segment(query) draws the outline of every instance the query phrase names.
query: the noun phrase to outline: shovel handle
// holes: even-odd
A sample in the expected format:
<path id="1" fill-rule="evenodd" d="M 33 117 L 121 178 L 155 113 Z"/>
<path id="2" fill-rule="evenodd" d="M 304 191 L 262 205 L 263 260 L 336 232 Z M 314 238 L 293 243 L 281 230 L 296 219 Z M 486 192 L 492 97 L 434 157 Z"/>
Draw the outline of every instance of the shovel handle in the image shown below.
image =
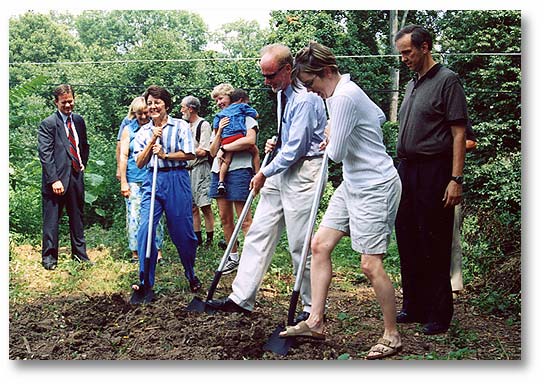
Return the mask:
<path id="1" fill-rule="evenodd" d="M 251 190 L 236 224 L 226 249 L 215 273 L 214 280 L 213 280 L 207 295 L 207 301 L 212 299 L 222 274 L 223 269 L 226 263 L 230 253 L 237 239 L 238 234 L 241 228 L 247 214 L 251 207 L 252 202 L 255 196 L 254 192 L 255 191 Z M 262 166 L 266 166 L 272 152 L 268 152 L 262 162 Z M 276 142 L 277 137 L 273 135 L 272 140 Z"/>
<path id="2" fill-rule="evenodd" d="M 241 228 L 247 214 L 251 207 L 252 202 L 255 196 L 254 190 L 250 190 L 250 192 L 247 198 L 244 206 L 233 231 L 226 249 L 225 248 L 224 254 L 216 271 L 222 271 L 226 263 L 230 253 L 237 239 L 238 234 Z M 262 167 L 266 166 L 272 152 L 268 152 L 265 156 L 262 162 Z M 272 140 L 276 142 L 277 137 L 273 135 Z"/>
<path id="3" fill-rule="evenodd" d="M 304 271 L 306 264 L 307 257 L 310 251 L 311 240 L 319 206 L 320 201 L 327 175 L 328 157 L 326 152 L 323 157 L 322 163 L 319 176 L 315 190 L 306 233 L 302 253 L 297 272 L 294 286 L 289 308 L 288 317 L 288 323 L 294 322 L 294 314 L 296 309 L 301 288 Z"/>
<path id="4" fill-rule="evenodd" d="M 300 291 L 293 291 L 290 299 L 290 303 L 288 313 L 287 325 L 290 326 L 294 326 L 295 324 L 295 315 L 298 302 L 300 294 Z"/>
<path id="5" fill-rule="evenodd" d="M 152 186 L 150 204 L 147 237 L 146 252 L 144 262 L 144 274 L 143 278 L 145 287 L 151 287 L 151 284 L 149 276 L 150 266 L 151 245 L 153 236 L 153 225 L 154 211 L 155 201 L 156 185 L 158 165 L 158 156 L 155 154 L 153 158 L 153 165 Z"/>
<path id="6" fill-rule="evenodd" d="M 220 270 L 215 272 L 214 278 L 208 291 L 206 301 L 208 301 L 212 299 L 219 282 L 220 279 L 222 275 L 222 271 Z"/>

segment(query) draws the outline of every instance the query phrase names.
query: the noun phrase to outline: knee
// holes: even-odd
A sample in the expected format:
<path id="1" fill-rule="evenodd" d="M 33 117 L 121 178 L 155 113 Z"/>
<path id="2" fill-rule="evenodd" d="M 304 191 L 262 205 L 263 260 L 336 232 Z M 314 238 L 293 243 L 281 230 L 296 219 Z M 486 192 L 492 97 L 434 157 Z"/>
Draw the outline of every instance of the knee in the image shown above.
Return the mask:
<path id="1" fill-rule="evenodd" d="M 381 266 L 381 259 L 375 256 L 362 255 L 361 260 L 361 270 L 369 280 L 373 280 L 378 274 L 380 270 Z"/>
<path id="2" fill-rule="evenodd" d="M 220 216 L 221 223 L 223 227 L 227 227 L 233 223 L 233 218 L 231 215 L 223 214 Z"/>
<path id="3" fill-rule="evenodd" d="M 327 253 L 326 248 L 326 242 L 322 238 L 318 236 L 314 236 L 312 239 L 311 243 L 311 247 L 312 259 L 319 260 L 323 258 Z"/>

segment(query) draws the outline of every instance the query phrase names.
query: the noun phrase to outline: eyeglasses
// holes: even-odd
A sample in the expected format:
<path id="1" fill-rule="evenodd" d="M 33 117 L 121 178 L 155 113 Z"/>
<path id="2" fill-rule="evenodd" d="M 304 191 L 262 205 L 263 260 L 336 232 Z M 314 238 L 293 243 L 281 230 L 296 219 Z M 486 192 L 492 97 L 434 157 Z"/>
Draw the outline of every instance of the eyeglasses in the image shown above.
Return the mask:
<path id="1" fill-rule="evenodd" d="M 311 80 L 303 82 L 304 81 L 301 81 L 302 85 L 306 88 L 310 88 L 312 87 L 314 82 L 317 77 L 317 75 L 314 75 L 314 76 Z"/>
<path id="2" fill-rule="evenodd" d="M 279 73 L 287 64 L 283 64 L 277 71 L 271 74 L 261 74 L 263 75 L 265 79 L 270 80 L 274 79 Z"/>

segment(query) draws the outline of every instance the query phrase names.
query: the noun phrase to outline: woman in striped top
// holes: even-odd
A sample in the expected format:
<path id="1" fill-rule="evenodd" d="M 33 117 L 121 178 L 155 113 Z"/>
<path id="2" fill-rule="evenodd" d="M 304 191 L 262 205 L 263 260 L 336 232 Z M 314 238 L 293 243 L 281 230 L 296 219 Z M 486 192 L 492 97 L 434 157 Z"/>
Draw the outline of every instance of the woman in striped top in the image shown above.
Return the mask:
<path id="1" fill-rule="evenodd" d="M 155 243 L 156 229 L 163 212 L 166 214 L 166 221 L 169 234 L 177 250 L 192 292 L 200 290 L 201 284 L 194 271 L 194 265 L 196 256 L 197 238 L 193 229 L 191 184 L 189 174 L 186 168 L 188 160 L 195 159 L 195 149 L 191 131 L 188 122 L 181 119 L 173 118 L 167 114 L 172 108 L 172 99 L 170 93 L 164 88 L 157 86 L 150 86 L 144 94 L 151 119 L 149 123 L 141 127 L 134 141 L 134 157 L 139 168 L 147 167 L 148 171 L 142 186 L 143 191 L 141 205 L 141 220 L 138 235 L 138 253 L 140 260 L 140 284 L 144 283 L 144 263 L 146 252 L 152 183 L 153 166 L 152 155 L 156 154 L 158 158 L 156 188 L 149 273 L 150 286 L 153 286 L 157 259 L 157 249 Z"/>

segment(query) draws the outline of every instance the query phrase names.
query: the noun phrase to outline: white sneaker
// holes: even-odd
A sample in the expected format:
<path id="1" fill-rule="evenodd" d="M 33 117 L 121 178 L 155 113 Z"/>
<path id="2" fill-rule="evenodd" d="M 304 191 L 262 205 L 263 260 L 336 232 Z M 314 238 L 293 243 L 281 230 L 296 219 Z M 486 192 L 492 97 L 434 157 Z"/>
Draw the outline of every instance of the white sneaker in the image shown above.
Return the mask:
<path id="1" fill-rule="evenodd" d="M 232 259 L 230 255 L 229 256 L 225 265 L 223 269 L 222 274 L 229 274 L 233 272 L 237 269 L 239 264 L 239 260 L 236 260 Z"/>

